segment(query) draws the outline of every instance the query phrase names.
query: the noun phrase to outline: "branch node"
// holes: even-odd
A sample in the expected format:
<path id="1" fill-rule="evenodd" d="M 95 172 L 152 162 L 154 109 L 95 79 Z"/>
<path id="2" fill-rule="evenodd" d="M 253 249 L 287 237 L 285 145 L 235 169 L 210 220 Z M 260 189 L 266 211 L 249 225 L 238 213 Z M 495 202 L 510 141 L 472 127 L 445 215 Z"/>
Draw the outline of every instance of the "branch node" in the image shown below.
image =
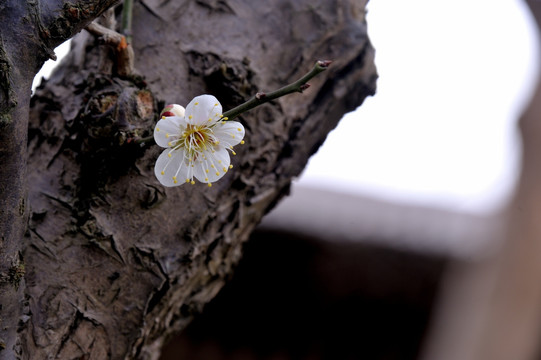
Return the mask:
<path id="1" fill-rule="evenodd" d="M 317 65 L 321 67 L 326 69 L 327 68 L 328 68 L 333 61 L 331 60 L 319 60 L 317 63 Z"/>
<path id="2" fill-rule="evenodd" d="M 311 85 L 309 83 L 306 83 L 301 85 L 300 84 L 299 91 L 300 92 L 302 93 L 305 90 L 309 88 Z"/>

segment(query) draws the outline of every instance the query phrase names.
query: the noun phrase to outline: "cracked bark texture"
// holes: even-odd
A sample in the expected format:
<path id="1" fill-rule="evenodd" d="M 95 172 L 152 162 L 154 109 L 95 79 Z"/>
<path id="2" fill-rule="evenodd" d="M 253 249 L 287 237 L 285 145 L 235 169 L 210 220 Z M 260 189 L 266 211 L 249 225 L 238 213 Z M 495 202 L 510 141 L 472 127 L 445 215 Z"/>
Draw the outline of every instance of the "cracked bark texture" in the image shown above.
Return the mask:
<path id="1" fill-rule="evenodd" d="M 45 0 L 40 1 L 2 0 L 0 6 L 0 204 L 0 359 L 12 359 L 21 355 L 21 347 L 16 333 L 23 307 L 24 279 L 25 266 L 22 254 L 24 250 L 22 238 L 27 225 L 28 209 L 26 178 L 27 136 L 28 119 L 32 79 L 46 59 L 54 56 L 53 48 L 72 36 L 113 4 L 116 0 L 77 1 Z"/>
<path id="2" fill-rule="evenodd" d="M 365 1 L 347 0 L 299 0 L 293 1 L 207 0 L 189 1 L 141 0 L 134 5 L 133 38 L 136 69 L 140 75 L 121 79 L 103 71 L 103 52 L 97 39 L 83 32 L 74 40 L 72 51 L 49 80 L 36 92 L 31 105 L 28 147 L 28 189 L 31 208 L 28 234 L 23 245 L 26 268 L 25 311 L 20 330 L 22 358 L 29 359 L 158 359 L 162 345 L 172 334 L 182 329 L 213 298 L 230 276 L 242 253 L 242 245 L 262 217 L 287 193 L 292 179 L 302 171 L 307 161 L 344 114 L 360 105 L 367 96 L 374 94 L 377 75 L 373 61 L 374 52 L 366 34 Z M 164 189 L 154 177 L 153 166 L 161 150 L 158 146 L 141 148 L 128 141 L 134 136 L 150 135 L 163 103 L 187 104 L 193 97 L 207 92 L 216 96 L 227 111 L 260 91 L 269 91 L 290 83 L 308 71 L 319 58 L 335 60 L 329 69 L 309 82 L 313 85 L 302 94 L 293 94 L 254 109 L 238 118 L 246 127 L 246 144 L 236 147 L 237 155 L 232 158 L 233 169 L 210 189 L 204 183 Z"/>

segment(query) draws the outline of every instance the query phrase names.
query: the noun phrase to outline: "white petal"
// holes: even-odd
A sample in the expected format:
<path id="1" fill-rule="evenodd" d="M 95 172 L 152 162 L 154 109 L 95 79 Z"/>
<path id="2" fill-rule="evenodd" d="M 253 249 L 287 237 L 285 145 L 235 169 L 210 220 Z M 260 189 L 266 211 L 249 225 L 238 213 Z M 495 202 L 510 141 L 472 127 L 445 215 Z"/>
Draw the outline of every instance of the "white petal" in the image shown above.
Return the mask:
<path id="1" fill-rule="evenodd" d="M 166 117 L 158 121 L 154 130 L 154 138 L 157 144 L 162 147 L 169 147 L 168 143 L 179 138 L 182 132 L 184 132 L 184 124 L 183 126 L 184 119 L 180 117 L 172 116 L 174 117 Z"/>
<path id="2" fill-rule="evenodd" d="M 226 146 L 232 146 L 236 145 L 241 142 L 245 135 L 245 130 L 242 124 L 238 122 L 234 121 L 227 121 L 223 124 L 220 123 L 215 126 L 214 131 L 215 136 L 217 137 L 220 143 Z"/>
<path id="3" fill-rule="evenodd" d="M 185 113 L 187 123 L 195 125 L 213 124 L 215 122 L 219 120 L 222 114 L 222 106 L 214 96 L 210 95 L 201 95 L 196 97 L 187 105 Z"/>
<path id="4" fill-rule="evenodd" d="M 161 154 L 156 161 L 155 170 L 155 175 L 162 185 L 167 187 L 178 186 L 186 182 L 188 168 L 184 159 L 184 150 L 177 150 L 173 151 L 170 149 L 166 149 Z"/>
<path id="5" fill-rule="evenodd" d="M 204 154 L 206 159 L 197 160 L 194 169 L 194 176 L 200 181 L 205 183 L 214 182 L 218 180 L 225 175 L 225 173 L 229 170 L 230 160 L 229 154 L 225 148 L 220 147 L 213 153 L 210 151 L 206 151 Z"/>

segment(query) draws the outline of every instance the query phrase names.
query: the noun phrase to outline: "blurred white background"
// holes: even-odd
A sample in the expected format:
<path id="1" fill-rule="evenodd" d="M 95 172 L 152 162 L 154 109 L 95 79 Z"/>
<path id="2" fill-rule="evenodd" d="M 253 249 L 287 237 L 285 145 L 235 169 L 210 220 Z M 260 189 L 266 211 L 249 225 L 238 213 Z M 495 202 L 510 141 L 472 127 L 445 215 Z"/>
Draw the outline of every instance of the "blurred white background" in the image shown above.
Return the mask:
<path id="1" fill-rule="evenodd" d="M 389 200 L 421 204 L 474 213 L 490 212 L 499 207 L 508 199 L 519 172 L 520 145 L 516 129 L 516 121 L 534 85 L 535 69 L 539 50 L 532 17 L 522 0 L 465 0 L 445 1 L 415 0 L 407 2 L 397 0 L 375 1 L 369 1 L 367 18 L 369 33 L 376 52 L 376 59 L 379 75 L 377 95 L 369 99 L 356 111 L 346 115 L 314 157 L 295 186 L 307 186 L 384 198 Z M 55 63 L 48 61 L 34 82 L 49 74 Z M 59 59 L 68 51 L 70 44 L 66 43 L 55 50 Z"/>
<path id="2" fill-rule="evenodd" d="M 413 0 L 369 1 L 367 14 L 369 35 L 376 50 L 376 63 L 379 74 L 377 95 L 369 99 L 356 111 L 345 116 L 310 163 L 297 184 L 370 195 L 396 201 L 411 202 L 473 213 L 485 213 L 501 206 L 509 197 L 519 171 L 520 146 L 516 128 L 517 119 L 534 85 L 535 69 L 539 50 L 533 20 L 523 0 L 465 0 L 447 1 Z"/>

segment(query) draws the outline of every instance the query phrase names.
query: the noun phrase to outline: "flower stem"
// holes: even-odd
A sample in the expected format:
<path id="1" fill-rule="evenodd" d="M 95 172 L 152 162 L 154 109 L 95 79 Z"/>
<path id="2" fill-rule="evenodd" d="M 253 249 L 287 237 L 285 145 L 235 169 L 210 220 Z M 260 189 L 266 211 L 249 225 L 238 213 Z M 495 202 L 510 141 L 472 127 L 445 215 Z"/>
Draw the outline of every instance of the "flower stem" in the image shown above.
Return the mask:
<path id="1" fill-rule="evenodd" d="M 255 107 L 285 95 L 295 92 L 302 92 L 310 86 L 307 82 L 314 77 L 328 68 L 332 61 L 327 60 L 321 61 L 322 60 L 316 62 L 312 69 L 306 74 L 296 81 L 277 90 L 267 93 L 258 93 L 248 101 L 222 114 L 230 120 L 247 111 Z"/>
<path id="2" fill-rule="evenodd" d="M 327 60 L 321 60 L 316 62 L 312 69 L 298 80 L 277 90 L 267 93 L 260 92 L 244 103 L 228 111 L 224 112 L 223 116 L 229 120 L 231 120 L 241 114 L 260 105 L 275 99 L 289 94 L 295 92 L 301 92 L 301 93 L 309 87 L 308 81 L 320 73 L 326 70 L 333 61 Z M 137 138 L 133 139 L 134 143 L 143 146 L 152 144 L 154 141 L 153 135 L 145 138 Z M 127 1 L 132 1 L 130 0 L 125 0 L 125 6 Z"/>

